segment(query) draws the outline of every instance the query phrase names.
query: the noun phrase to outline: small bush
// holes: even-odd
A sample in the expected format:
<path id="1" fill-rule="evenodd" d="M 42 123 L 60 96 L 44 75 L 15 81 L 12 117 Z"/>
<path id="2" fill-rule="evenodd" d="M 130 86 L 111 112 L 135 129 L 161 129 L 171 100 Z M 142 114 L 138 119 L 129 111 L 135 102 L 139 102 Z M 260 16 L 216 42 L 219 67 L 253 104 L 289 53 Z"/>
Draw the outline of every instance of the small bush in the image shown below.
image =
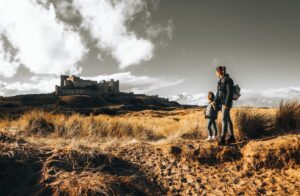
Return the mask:
<path id="1" fill-rule="evenodd" d="M 235 115 L 235 120 L 236 126 L 239 132 L 239 135 L 241 139 L 253 138 L 257 138 L 262 136 L 264 135 L 267 128 L 269 127 L 270 123 L 270 119 L 266 116 L 260 113 L 259 113 L 254 109 L 243 107 L 239 109 L 238 109 Z"/>
<path id="2" fill-rule="evenodd" d="M 54 132 L 54 126 L 51 122 L 47 121 L 47 119 L 42 116 L 38 116 L 33 118 L 28 119 L 28 122 L 25 124 L 24 129 L 25 130 L 27 134 L 31 135 L 35 135 L 46 136 Z"/>
<path id="3" fill-rule="evenodd" d="M 277 127 L 284 129 L 295 129 L 300 127 L 300 104 L 297 100 L 294 100 L 290 101 L 285 101 L 287 102 L 282 101 L 276 114 L 276 123 Z"/>

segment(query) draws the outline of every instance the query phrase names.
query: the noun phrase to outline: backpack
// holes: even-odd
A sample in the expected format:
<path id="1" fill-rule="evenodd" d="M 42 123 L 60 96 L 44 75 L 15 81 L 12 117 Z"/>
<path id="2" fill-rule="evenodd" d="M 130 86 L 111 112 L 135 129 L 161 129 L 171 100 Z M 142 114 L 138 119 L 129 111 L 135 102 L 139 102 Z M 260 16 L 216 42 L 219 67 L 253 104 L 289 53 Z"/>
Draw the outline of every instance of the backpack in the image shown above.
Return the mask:
<path id="1" fill-rule="evenodd" d="M 241 92 L 240 94 L 241 90 L 239 86 L 240 85 L 234 85 L 233 88 L 233 100 L 236 101 L 240 98 L 241 94 Z"/>

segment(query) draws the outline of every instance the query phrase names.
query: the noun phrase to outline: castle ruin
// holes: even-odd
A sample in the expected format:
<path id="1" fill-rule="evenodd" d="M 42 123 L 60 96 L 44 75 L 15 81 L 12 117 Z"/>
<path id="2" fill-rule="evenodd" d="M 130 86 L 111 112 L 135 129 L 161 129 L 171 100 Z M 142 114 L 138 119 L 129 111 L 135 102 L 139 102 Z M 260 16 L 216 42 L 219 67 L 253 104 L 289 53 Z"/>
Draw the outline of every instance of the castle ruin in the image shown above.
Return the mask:
<path id="1" fill-rule="evenodd" d="M 115 95 L 120 93 L 119 86 L 119 81 L 112 80 L 108 81 L 103 80 L 99 82 L 90 80 L 85 80 L 75 76 L 74 75 L 70 76 L 65 75 L 61 75 L 61 82 L 60 86 L 56 85 L 55 90 L 56 95 L 60 96 L 71 95 L 85 95 L 100 96 L 111 95 Z"/>

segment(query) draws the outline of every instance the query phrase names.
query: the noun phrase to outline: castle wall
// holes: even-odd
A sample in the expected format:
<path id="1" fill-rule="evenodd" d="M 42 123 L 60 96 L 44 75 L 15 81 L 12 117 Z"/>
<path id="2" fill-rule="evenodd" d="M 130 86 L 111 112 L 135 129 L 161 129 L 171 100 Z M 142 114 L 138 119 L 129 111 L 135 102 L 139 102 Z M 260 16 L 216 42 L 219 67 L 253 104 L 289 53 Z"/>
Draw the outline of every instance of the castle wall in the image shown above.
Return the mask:
<path id="1" fill-rule="evenodd" d="M 97 82 L 89 81 L 74 81 L 73 84 L 74 87 L 77 88 L 83 88 L 88 86 L 97 85 Z"/>
<path id="2" fill-rule="evenodd" d="M 57 95 L 109 95 L 118 94 L 120 93 L 119 88 L 119 81 L 109 80 L 111 81 L 102 81 L 99 83 L 95 81 L 87 80 L 83 80 L 78 77 L 74 76 L 68 76 L 62 75 L 61 78 L 61 86 L 57 86 L 55 87 L 55 91 Z M 90 86 L 94 86 L 96 90 L 88 89 L 88 87 L 92 87 Z"/>
<path id="3" fill-rule="evenodd" d="M 76 95 L 87 95 L 98 96 L 102 95 L 102 93 L 98 91 L 93 90 L 79 89 L 65 89 L 61 90 L 59 95 L 61 96 Z"/>

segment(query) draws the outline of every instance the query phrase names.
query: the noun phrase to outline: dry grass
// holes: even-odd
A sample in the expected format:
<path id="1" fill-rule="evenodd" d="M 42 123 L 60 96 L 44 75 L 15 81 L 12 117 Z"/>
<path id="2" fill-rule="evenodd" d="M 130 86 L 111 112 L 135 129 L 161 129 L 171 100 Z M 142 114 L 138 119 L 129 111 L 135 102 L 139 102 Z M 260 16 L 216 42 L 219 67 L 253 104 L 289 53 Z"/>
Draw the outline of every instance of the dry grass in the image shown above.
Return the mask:
<path id="1" fill-rule="evenodd" d="M 276 124 L 278 127 L 286 130 L 287 129 L 293 129 L 300 128 L 300 102 L 296 100 L 292 100 L 288 101 L 282 101 L 277 112 L 276 117 Z"/>
<path id="2" fill-rule="evenodd" d="M 84 139 L 82 138 L 97 140 L 125 139 L 157 140 L 169 137 L 178 137 L 185 134 L 206 133 L 205 128 L 205 120 L 202 114 L 202 110 L 198 110 L 169 112 L 160 112 L 148 111 L 144 112 L 144 115 L 137 115 L 133 113 L 122 116 L 116 116 L 116 117 L 104 115 L 94 116 L 83 116 L 78 114 L 74 114 L 69 116 L 61 114 L 53 114 L 35 110 L 22 115 L 18 120 L 11 120 L 7 119 L 0 121 L 0 127 L 4 129 L 9 129 L 14 128 L 20 130 L 20 133 L 30 136 L 60 138 L 71 139 L 69 138 Z"/>
<path id="3" fill-rule="evenodd" d="M 265 135 L 272 135 L 286 132 L 291 130 L 300 128 L 300 105 L 299 101 L 295 100 L 288 101 L 282 101 L 278 109 L 270 109 L 268 113 L 263 109 L 251 108 L 243 107 L 236 109 L 236 112 L 234 112 L 234 117 L 235 125 L 238 135 L 240 139 L 250 139 L 257 138 L 261 137 Z"/>
<path id="4" fill-rule="evenodd" d="M 155 141 L 166 138 L 176 138 L 181 137 L 185 139 L 201 139 L 207 136 L 206 120 L 203 114 L 203 109 L 190 109 L 188 110 L 162 111 L 152 111 L 134 112 L 119 116 L 110 116 L 104 115 L 92 116 L 85 116 L 77 114 L 70 115 L 58 114 L 53 114 L 41 111 L 32 111 L 24 114 L 18 119 L 11 119 L 7 118 L 0 121 L 0 128 L 8 130 L 13 129 L 17 130 L 22 135 L 37 137 L 58 138 L 68 139 L 100 141 L 107 142 L 115 139 L 122 141 L 135 139 Z M 233 108 L 232 117 L 236 135 L 238 139 L 248 139 L 260 137 L 271 131 L 278 130 L 276 127 L 287 129 L 296 128 L 299 126 L 300 109 L 300 104 L 295 101 L 281 103 L 279 109 L 246 108 L 248 107 Z M 218 124 L 220 125 L 221 117 L 221 113 L 219 113 Z M 219 133 L 221 127 L 219 125 Z"/>
<path id="5" fill-rule="evenodd" d="M 9 193 L 13 195 L 29 195 L 35 193 L 42 195 L 163 195 L 199 195 L 203 193 L 219 195 L 215 190 L 220 190 L 224 194 L 233 195 L 243 191 L 247 195 L 253 195 L 266 192 L 272 188 L 276 194 L 288 194 L 300 190 L 298 181 L 291 181 L 299 177 L 299 164 L 300 138 L 299 134 L 292 134 L 236 143 L 225 147 L 199 140 L 207 135 L 206 124 L 202 109 L 188 109 L 190 110 L 133 112 L 120 116 L 108 116 L 104 115 L 92 116 L 53 114 L 40 111 L 27 112 L 18 119 L 5 119 L 0 122 L 0 169 L 0 185 L 7 188 L 0 190 L 0 195 L 5 195 Z M 276 122 L 280 109 L 234 108 L 232 114 L 236 134 L 240 139 L 258 137 L 271 130 L 267 129 Z M 277 172 L 286 169 L 292 173 L 285 176 Z M 273 176 L 280 185 L 274 188 Z M 265 175 L 273 179 L 268 181 Z M 156 141 L 164 138 L 168 139 Z"/>
<path id="6" fill-rule="evenodd" d="M 272 121 L 270 116 L 264 114 L 256 111 L 258 110 L 256 109 L 246 107 L 242 107 L 237 110 L 235 114 L 235 124 L 237 128 L 238 134 L 239 132 L 238 137 L 241 139 L 246 139 L 257 138 L 262 136 L 266 134 L 266 130 L 272 125 Z"/>
<path id="7" fill-rule="evenodd" d="M 139 195 L 143 194 L 150 195 L 158 195 L 159 187 L 149 182 L 137 166 L 129 162 L 109 154 L 105 154 L 96 150 L 87 152 L 70 149 L 57 149 L 57 145 L 50 145 L 44 149 L 42 144 L 37 145 L 33 145 L 29 143 L 20 143 L 13 140 L 14 136 L 6 133 L 1 133 L 0 138 L 0 183 L 1 187 L 0 191 L 0 195 L 131 195 L 129 194 Z"/>
<path id="8" fill-rule="evenodd" d="M 99 139 L 104 138 L 131 138 L 148 139 L 152 137 L 152 130 L 144 126 L 141 126 L 140 123 L 129 122 L 125 119 L 119 119 L 111 117 L 105 116 L 83 116 L 76 114 L 69 116 L 58 114 L 52 114 L 40 111 L 33 111 L 23 115 L 19 120 L 13 121 L 9 123 L 2 123 L 2 126 L 6 126 L 8 125 L 16 127 L 21 130 L 27 135 L 32 136 L 41 136 L 69 138 L 95 138 Z"/>

